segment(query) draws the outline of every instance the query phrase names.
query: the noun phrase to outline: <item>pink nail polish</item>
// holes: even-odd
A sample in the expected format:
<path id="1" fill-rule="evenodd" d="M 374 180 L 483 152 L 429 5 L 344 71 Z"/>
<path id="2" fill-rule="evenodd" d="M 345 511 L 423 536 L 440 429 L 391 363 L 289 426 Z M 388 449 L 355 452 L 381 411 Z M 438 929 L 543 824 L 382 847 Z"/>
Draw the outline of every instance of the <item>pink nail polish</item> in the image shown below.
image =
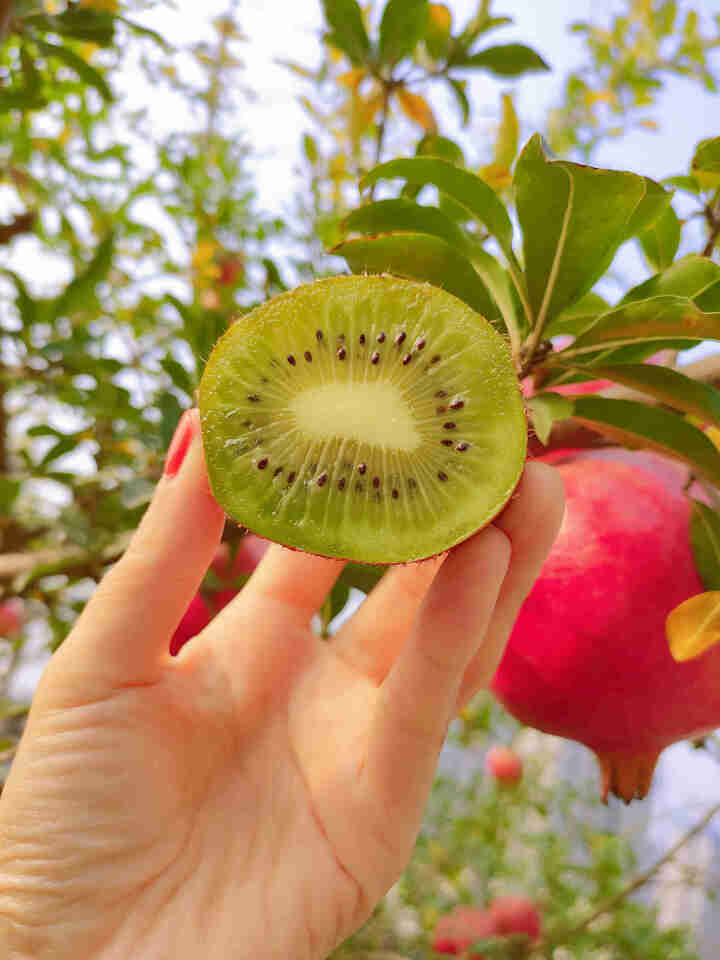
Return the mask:
<path id="1" fill-rule="evenodd" d="M 164 476 L 173 477 L 179 472 L 192 441 L 195 430 L 195 419 L 192 415 L 193 410 L 187 410 L 182 416 L 177 426 L 166 456 L 164 470 Z"/>

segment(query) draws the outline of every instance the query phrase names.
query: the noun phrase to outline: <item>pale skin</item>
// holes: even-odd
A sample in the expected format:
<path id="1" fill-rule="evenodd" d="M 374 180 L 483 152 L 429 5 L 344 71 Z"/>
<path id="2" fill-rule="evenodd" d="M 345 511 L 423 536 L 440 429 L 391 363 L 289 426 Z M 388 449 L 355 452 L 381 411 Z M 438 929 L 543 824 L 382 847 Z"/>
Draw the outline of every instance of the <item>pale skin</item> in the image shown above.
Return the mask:
<path id="1" fill-rule="evenodd" d="M 551 467 L 529 463 L 514 497 L 494 523 L 441 558 L 392 569 L 352 618 L 329 643 L 314 635 L 309 623 L 342 569 L 342 563 L 273 546 L 237 598 L 174 658 L 168 652 L 170 637 L 206 571 L 221 537 L 225 517 L 209 492 L 196 413 L 192 411 L 190 448 L 176 475 L 164 477 L 126 555 L 109 572 L 41 679 L 21 744 L 0 802 L 0 955 L 11 960 L 227 960 L 231 958 L 319 960 L 357 929 L 401 873 L 411 855 L 447 727 L 459 708 L 491 680 L 518 611 L 554 541 L 563 513 L 562 482 Z"/>

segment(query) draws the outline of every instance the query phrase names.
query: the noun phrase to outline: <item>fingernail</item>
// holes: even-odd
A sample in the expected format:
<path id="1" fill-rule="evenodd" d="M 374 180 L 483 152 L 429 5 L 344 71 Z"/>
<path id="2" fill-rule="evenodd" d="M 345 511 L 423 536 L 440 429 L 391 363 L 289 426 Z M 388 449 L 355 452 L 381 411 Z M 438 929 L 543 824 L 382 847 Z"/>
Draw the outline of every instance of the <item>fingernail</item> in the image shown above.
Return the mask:
<path id="1" fill-rule="evenodd" d="M 165 459 L 164 475 L 168 477 L 174 477 L 179 471 L 191 444 L 195 430 L 195 421 L 192 410 L 187 410 L 182 416 L 177 426 Z"/>

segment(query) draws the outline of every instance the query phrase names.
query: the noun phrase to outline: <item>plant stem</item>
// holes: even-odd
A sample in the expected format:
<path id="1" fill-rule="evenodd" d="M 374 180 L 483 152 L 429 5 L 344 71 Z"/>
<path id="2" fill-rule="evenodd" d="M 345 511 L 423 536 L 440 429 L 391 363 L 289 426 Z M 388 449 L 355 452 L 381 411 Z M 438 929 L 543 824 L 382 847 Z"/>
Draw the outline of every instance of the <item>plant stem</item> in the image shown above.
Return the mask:
<path id="1" fill-rule="evenodd" d="M 0 0 L 0 41 L 3 40 L 8 32 L 13 13 L 14 0 Z"/>
<path id="2" fill-rule="evenodd" d="M 712 201 L 709 203 L 704 212 L 709 230 L 708 239 L 702 252 L 702 256 L 710 258 L 720 235 L 720 189 L 718 189 Z"/>
<path id="3" fill-rule="evenodd" d="M 386 133 L 390 99 L 394 85 L 392 81 L 388 81 L 382 80 L 383 88 L 383 101 L 380 122 L 377 129 L 375 147 L 375 152 L 373 165 L 376 166 L 380 163 Z M 371 187 L 369 198 L 370 197 L 371 202 L 374 198 L 376 184 L 374 183 Z"/>

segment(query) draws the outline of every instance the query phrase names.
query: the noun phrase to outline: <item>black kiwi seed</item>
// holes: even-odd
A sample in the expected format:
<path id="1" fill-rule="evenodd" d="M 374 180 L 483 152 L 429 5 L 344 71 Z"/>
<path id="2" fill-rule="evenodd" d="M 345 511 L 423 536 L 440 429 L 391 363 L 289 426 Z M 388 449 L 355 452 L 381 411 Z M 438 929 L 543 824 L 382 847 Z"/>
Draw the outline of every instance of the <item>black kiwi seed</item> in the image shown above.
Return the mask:
<path id="1" fill-rule="evenodd" d="M 283 471 L 284 468 L 282 466 L 277 468 L 276 468 L 273 474 L 274 479 L 275 478 L 280 475 Z"/>
<path id="2" fill-rule="evenodd" d="M 315 335 L 318 342 L 321 342 L 323 339 L 323 334 L 321 330 L 317 330 Z"/>
<path id="3" fill-rule="evenodd" d="M 435 397 L 438 398 L 445 398 L 447 395 L 446 391 L 440 390 L 436 392 Z"/>
<path id="4" fill-rule="evenodd" d="M 376 476 L 374 478 L 373 476 L 372 484 L 374 489 L 378 489 L 380 485 L 380 478 Z"/>
<path id="5" fill-rule="evenodd" d="M 447 407 L 442 405 L 437 407 L 436 408 L 436 412 L 437 414 L 441 414 L 447 411 Z"/>
<path id="6" fill-rule="evenodd" d="M 398 499 L 399 495 L 399 491 L 395 488 L 393 488 L 392 491 L 392 495 L 393 499 Z"/>
<path id="7" fill-rule="evenodd" d="M 257 395 L 249 395 L 247 399 L 251 402 L 255 403 L 260 402 L 260 397 Z"/>
<path id="8" fill-rule="evenodd" d="M 460 409 L 464 407 L 464 400 L 456 400 L 449 404 L 449 408 L 453 410 Z"/>
<path id="9" fill-rule="evenodd" d="M 294 356 L 292 355 L 288 355 L 287 358 L 288 363 L 293 366 L 296 365 L 296 361 Z"/>
<path id="10" fill-rule="evenodd" d="M 408 365 L 412 359 L 412 355 L 409 353 L 403 357 L 402 364 L 404 365 Z"/>
<path id="11" fill-rule="evenodd" d="M 453 445 L 453 441 L 449 439 L 444 439 L 440 442 L 445 446 L 449 446 L 448 447 Z"/>
<path id="12" fill-rule="evenodd" d="M 386 338 L 386 334 L 384 332 L 380 332 L 377 336 L 377 342 L 381 344 L 385 342 Z"/>
<path id="13" fill-rule="evenodd" d="M 420 351 L 421 350 L 425 348 L 426 342 L 424 338 L 419 338 L 416 342 L 414 346 L 416 350 Z"/>
<path id="14" fill-rule="evenodd" d="M 336 355 L 338 360 L 343 361 L 346 357 L 346 350 L 344 346 L 340 346 L 337 351 Z"/>
<path id="15" fill-rule="evenodd" d="M 312 362 L 312 355 L 310 351 L 306 350 L 304 353 L 304 359 L 308 362 Z"/>
<path id="16" fill-rule="evenodd" d="M 288 485 L 292 484 L 296 478 L 296 474 L 293 470 L 288 476 Z"/>
<path id="17" fill-rule="evenodd" d="M 450 421 L 443 424 L 443 428 L 447 430 L 452 430 L 456 428 L 456 424 L 454 422 Z"/>
<path id="18" fill-rule="evenodd" d="M 366 341 L 365 333 L 361 333 L 359 337 L 359 344 L 364 345 Z"/>
<path id="19" fill-rule="evenodd" d="M 366 473 L 367 467 L 366 463 L 363 462 L 358 465 L 357 469 L 360 474 L 363 475 Z"/>
<path id="20" fill-rule="evenodd" d="M 431 364 L 435 364 L 441 360 L 441 356 L 439 355 L 434 355 L 431 360 Z"/>
<path id="21" fill-rule="evenodd" d="M 437 475 L 440 480 L 444 482 L 448 480 L 448 478 L 447 474 L 442 471 L 439 471 Z"/>
<path id="22" fill-rule="evenodd" d="M 455 449 L 459 452 L 463 452 L 467 450 L 470 446 L 468 442 L 463 441 L 459 443 L 458 443 Z"/>
<path id="23" fill-rule="evenodd" d="M 339 490 L 344 490 L 344 489 L 346 485 L 346 479 L 345 477 L 341 477 L 338 481 L 338 482 L 337 486 Z"/>
<path id="24" fill-rule="evenodd" d="M 371 363 L 374 365 L 378 364 L 379 360 L 380 360 L 380 356 L 379 352 L 376 351 L 375 350 L 371 356 Z"/>
<path id="25" fill-rule="evenodd" d="M 394 342 L 398 347 L 405 341 L 406 337 L 406 333 L 402 330 L 395 338 Z"/>
<path id="26" fill-rule="evenodd" d="M 327 482 L 328 476 L 326 472 L 322 472 L 317 479 L 317 485 L 320 487 L 324 486 Z"/>
<path id="27" fill-rule="evenodd" d="M 258 469 L 263 470 L 267 467 L 268 463 L 268 458 L 262 458 L 262 459 L 258 461 L 257 465 Z"/>

